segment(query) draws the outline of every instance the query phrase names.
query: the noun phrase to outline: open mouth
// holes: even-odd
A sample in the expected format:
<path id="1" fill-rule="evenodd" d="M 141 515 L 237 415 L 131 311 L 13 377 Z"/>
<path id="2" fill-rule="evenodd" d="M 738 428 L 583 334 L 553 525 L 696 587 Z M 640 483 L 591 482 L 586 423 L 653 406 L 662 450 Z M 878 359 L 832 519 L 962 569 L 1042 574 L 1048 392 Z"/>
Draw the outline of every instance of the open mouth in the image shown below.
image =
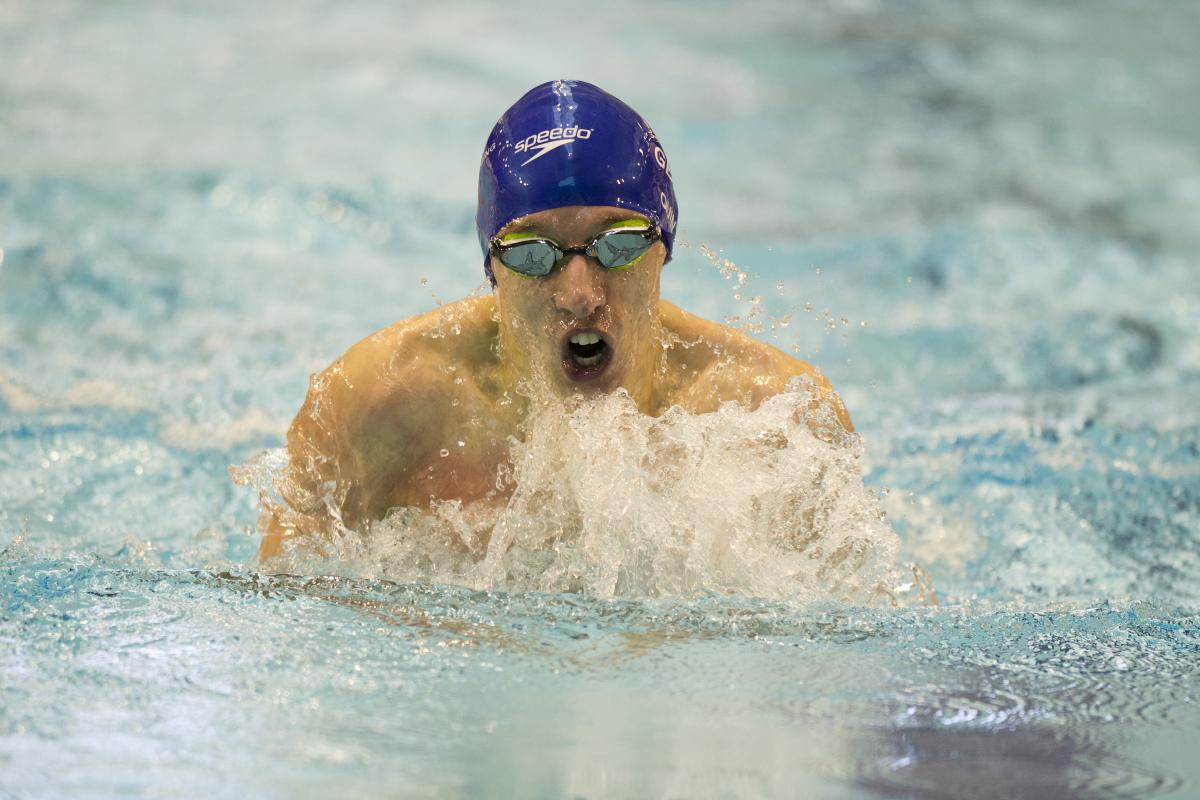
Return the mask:
<path id="1" fill-rule="evenodd" d="M 599 376 L 609 364 L 613 352 L 605 334 L 592 330 L 573 331 L 564 341 L 563 354 L 563 369 L 571 379 L 577 381 L 591 380 Z"/>

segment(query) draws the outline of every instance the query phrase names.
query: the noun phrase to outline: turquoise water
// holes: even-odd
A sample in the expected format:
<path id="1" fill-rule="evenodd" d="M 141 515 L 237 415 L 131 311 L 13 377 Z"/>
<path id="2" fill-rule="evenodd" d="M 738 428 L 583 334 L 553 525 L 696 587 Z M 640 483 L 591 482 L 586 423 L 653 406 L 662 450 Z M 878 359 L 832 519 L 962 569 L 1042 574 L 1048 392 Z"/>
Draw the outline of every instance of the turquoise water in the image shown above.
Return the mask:
<path id="1" fill-rule="evenodd" d="M 859 3 L 806 6 L 693 4 L 561 5 L 552 17 L 481 5 L 398 7 L 352 2 L 237 5 L 6 3 L 0 22 L 0 797 L 254 796 L 785 797 L 1195 797 L 1200 791 L 1194 743 L 1200 730 L 1200 168 L 1198 3 Z M 478 153 L 493 119 L 528 86 L 558 75 L 595 81 L 648 115 L 672 157 L 685 244 L 664 275 L 664 294 L 688 309 L 741 326 L 820 365 L 843 394 L 863 438 L 859 467 L 909 560 L 929 571 L 941 605 L 879 608 L 818 599 L 670 590 L 663 580 L 603 591 L 539 591 L 500 580 L 478 589 L 417 579 L 397 567 L 317 564 L 282 577 L 255 570 L 255 492 L 232 481 L 227 470 L 279 445 L 312 373 L 373 329 L 481 287 L 472 218 Z"/>

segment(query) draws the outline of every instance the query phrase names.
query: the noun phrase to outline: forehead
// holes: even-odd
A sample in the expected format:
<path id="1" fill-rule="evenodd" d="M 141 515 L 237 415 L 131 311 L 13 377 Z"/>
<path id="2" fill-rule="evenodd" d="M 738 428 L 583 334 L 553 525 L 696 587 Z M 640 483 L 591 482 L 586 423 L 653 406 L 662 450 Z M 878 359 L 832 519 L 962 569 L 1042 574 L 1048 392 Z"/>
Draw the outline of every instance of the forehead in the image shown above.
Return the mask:
<path id="1" fill-rule="evenodd" d="M 498 235 L 516 232 L 535 232 L 556 238 L 582 237 L 595 232 L 614 222 L 629 220 L 649 221 L 643 215 L 631 210 L 609 206 L 567 206 L 533 213 L 514 220 L 499 231 Z"/>

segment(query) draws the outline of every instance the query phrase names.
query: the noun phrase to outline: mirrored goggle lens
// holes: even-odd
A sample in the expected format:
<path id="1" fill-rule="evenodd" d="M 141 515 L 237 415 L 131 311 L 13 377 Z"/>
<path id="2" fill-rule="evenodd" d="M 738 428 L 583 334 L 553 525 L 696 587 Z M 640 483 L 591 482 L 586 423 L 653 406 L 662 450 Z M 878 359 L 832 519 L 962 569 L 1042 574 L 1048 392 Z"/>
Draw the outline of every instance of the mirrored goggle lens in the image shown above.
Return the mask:
<path id="1" fill-rule="evenodd" d="M 617 269 L 629 266 L 642 256 L 650 246 L 651 242 L 646 231 L 616 231 L 599 236 L 595 243 L 596 260 L 607 269 Z"/>
<path id="2" fill-rule="evenodd" d="M 534 276 L 541 276 L 548 275 L 552 270 L 560 254 L 554 247 L 547 242 L 538 240 L 518 243 L 506 246 L 499 251 L 498 257 L 504 265 L 515 271 L 525 275 Z"/>

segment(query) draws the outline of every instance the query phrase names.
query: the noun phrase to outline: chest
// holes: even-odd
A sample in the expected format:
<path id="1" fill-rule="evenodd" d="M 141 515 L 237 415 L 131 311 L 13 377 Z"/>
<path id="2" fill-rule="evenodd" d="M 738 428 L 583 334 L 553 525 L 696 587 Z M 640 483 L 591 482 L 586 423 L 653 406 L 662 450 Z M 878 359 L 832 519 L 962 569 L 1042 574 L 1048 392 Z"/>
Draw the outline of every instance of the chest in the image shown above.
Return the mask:
<path id="1" fill-rule="evenodd" d="M 401 474 L 393 475 L 389 486 L 381 487 L 387 507 L 400 505 L 427 508 L 434 500 L 459 500 L 465 505 L 504 500 L 511 490 L 508 485 L 510 440 L 517 432 L 518 426 L 514 416 L 485 396 L 465 386 L 461 390 L 448 393 L 440 403 L 437 411 L 416 435 L 409 435 L 411 459 Z"/>

